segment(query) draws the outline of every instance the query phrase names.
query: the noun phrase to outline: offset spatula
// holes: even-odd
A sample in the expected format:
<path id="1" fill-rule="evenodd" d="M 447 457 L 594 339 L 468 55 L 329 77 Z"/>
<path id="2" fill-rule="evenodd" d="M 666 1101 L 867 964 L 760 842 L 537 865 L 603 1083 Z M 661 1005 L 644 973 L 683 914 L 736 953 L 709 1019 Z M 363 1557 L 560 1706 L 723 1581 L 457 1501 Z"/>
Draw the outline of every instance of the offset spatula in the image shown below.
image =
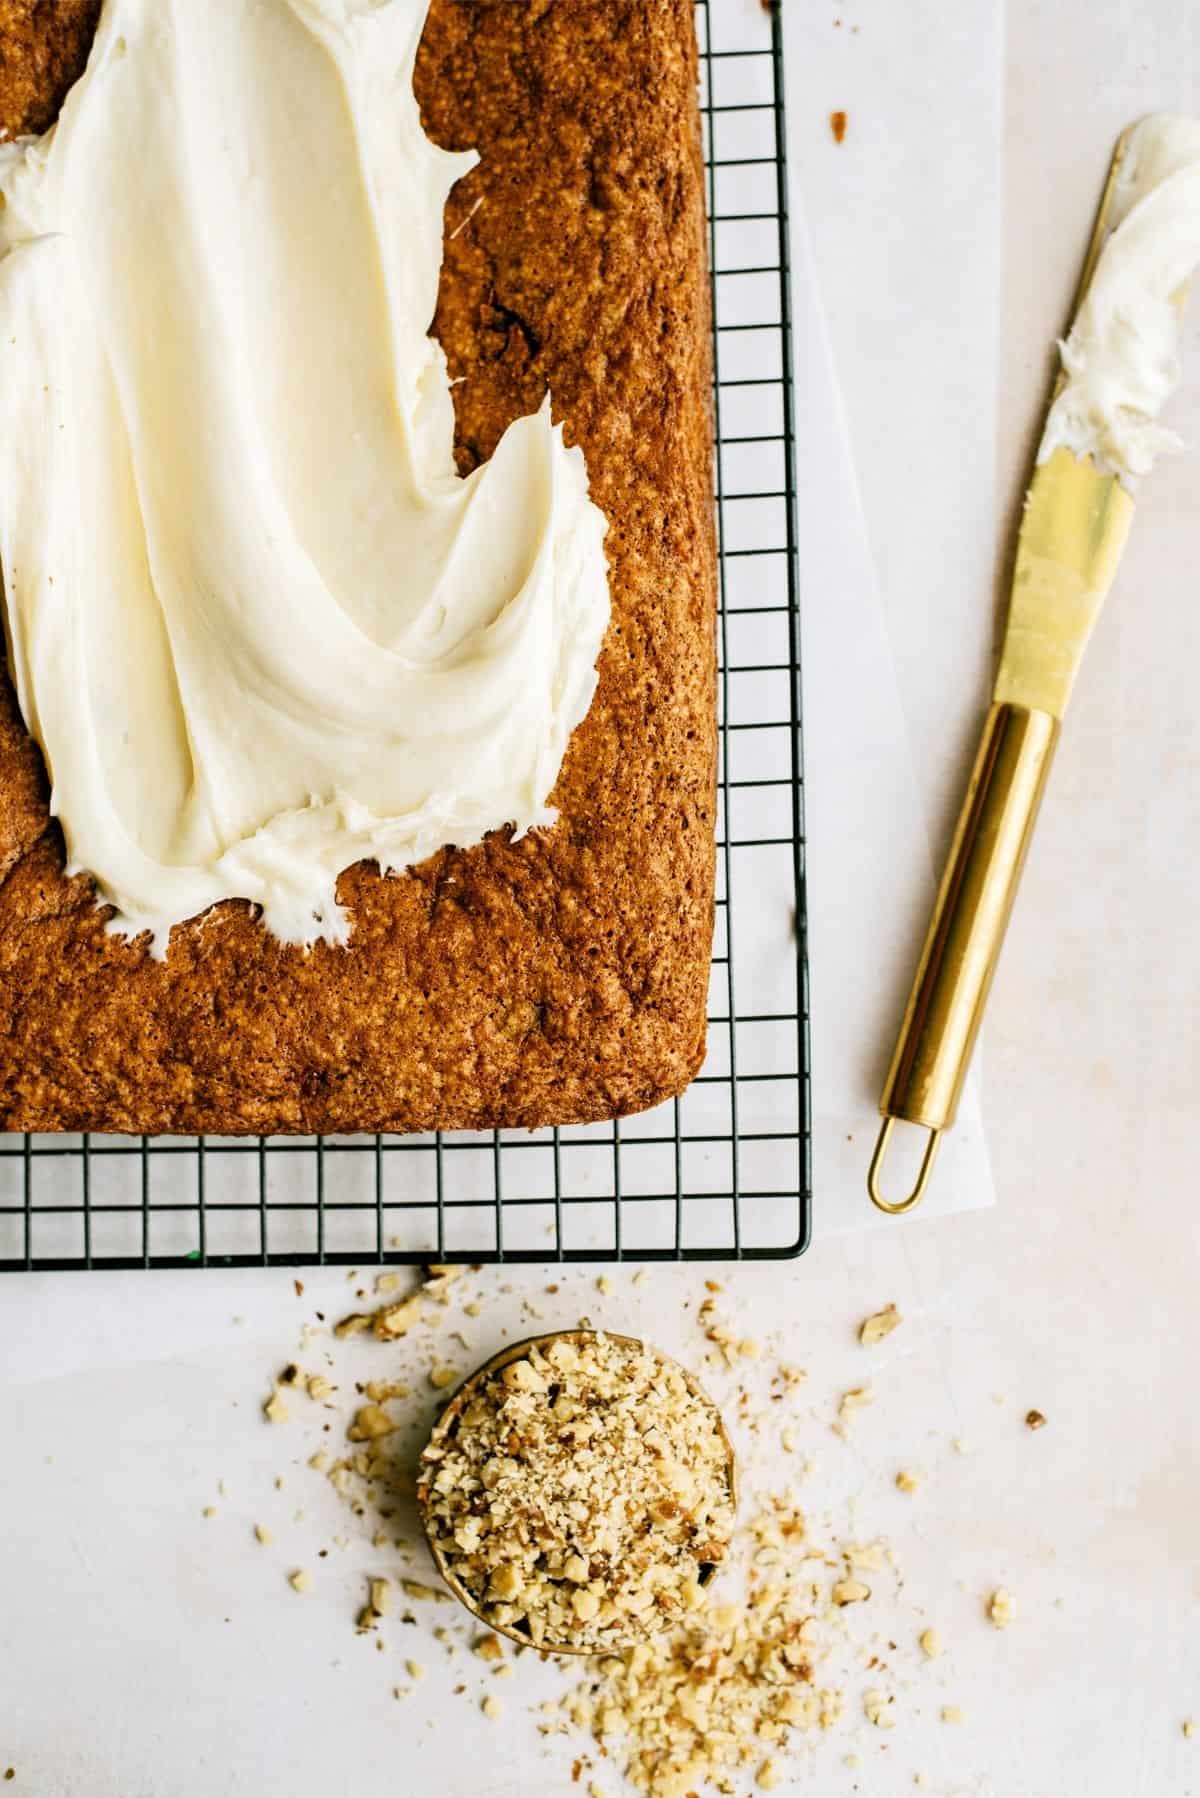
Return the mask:
<path id="1" fill-rule="evenodd" d="M 1117 478 L 1060 447 L 1035 471 L 1020 529 L 1004 649 L 982 737 L 880 1103 L 883 1123 L 869 1170 L 868 1189 L 875 1206 L 894 1215 L 912 1209 L 926 1190 L 942 1134 L 952 1125 L 1066 709 L 1086 645 L 1116 573 L 1132 520 L 1135 502 Z M 883 1196 L 880 1179 L 892 1131 L 900 1119 L 929 1131 L 917 1180 L 906 1197 L 893 1201 Z M 1108 232 L 1114 186 L 1128 147 L 1128 131 L 1118 143 L 1085 265 L 1077 306 L 1085 295 Z"/>

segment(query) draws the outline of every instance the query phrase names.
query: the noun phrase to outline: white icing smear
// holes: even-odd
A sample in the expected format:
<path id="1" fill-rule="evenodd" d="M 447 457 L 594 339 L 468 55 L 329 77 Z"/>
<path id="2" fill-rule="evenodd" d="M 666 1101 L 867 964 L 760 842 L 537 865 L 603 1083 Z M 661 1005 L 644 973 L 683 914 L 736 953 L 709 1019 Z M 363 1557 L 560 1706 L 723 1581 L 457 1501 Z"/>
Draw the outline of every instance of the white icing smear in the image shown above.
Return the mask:
<path id="1" fill-rule="evenodd" d="M 1128 488 L 1149 471 L 1158 453 L 1181 447 L 1179 438 L 1156 421 L 1180 380 L 1178 295 L 1200 264 L 1200 121 L 1154 114 L 1134 129 L 1113 197 L 1113 230 L 1105 244 L 1086 295 L 1060 354 L 1067 381 L 1051 408 L 1039 454 L 1043 462 L 1061 445 L 1078 457 L 1091 456 L 1102 472 L 1117 475 Z"/>
<path id="2" fill-rule="evenodd" d="M 50 135 L 0 150 L 0 534 L 13 669 L 26 722 L 44 751 L 72 868 L 89 870 L 124 931 L 151 930 L 162 952 L 171 926 L 228 897 L 251 899 L 284 941 L 344 940 L 350 926 L 333 898 L 338 873 L 363 857 L 394 871 L 511 822 L 521 831 L 553 821 L 546 804 L 572 731 L 589 710 L 609 607 L 603 514 L 589 501 L 583 453 L 565 447 L 547 404 L 508 429 L 491 461 L 463 481 L 453 469 L 453 412 L 443 351 L 426 335 L 436 302 L 446 194 L 476 158 L 437 150 L 423 135 L 411 79 L 428 0 L 109 0 L 90 62 Z"/>

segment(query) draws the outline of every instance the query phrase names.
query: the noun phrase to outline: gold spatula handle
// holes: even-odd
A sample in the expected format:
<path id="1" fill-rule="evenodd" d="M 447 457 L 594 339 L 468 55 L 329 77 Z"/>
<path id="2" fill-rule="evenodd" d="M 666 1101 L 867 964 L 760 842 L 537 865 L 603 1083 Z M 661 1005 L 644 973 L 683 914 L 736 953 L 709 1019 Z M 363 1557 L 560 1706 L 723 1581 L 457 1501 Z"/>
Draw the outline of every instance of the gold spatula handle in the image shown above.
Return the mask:
<path id="1" fill-rule="evenodd" d="M 1048 712 L 997 702 L 989 711 L 880 1104 L 884 1121 L 869 1171 L 868 1188 L 874 1204 L 887 1213 L 910 1210 L 924 1194 L 942 1132 L 953 1122 L 1058 737 L 1059 721 Z M 880 1177 L 890 1136 L 897 1119 L 923 1127 L 931 1132 L 917 1182 L 906 1198 L 891 1202 L 881 1194 Z"/>

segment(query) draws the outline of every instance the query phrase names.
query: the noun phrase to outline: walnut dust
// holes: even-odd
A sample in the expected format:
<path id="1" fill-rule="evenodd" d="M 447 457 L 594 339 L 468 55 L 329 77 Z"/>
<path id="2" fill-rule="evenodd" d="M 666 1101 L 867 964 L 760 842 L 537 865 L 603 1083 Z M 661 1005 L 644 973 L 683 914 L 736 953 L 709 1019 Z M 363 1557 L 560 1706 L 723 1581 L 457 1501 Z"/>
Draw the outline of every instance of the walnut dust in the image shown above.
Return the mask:
<path id="1" fill-rule="evenodd" d="M 734 1525 L 729 1452 L 715 1407 L 694 1389 L 677 1365 L 653 1351 L 596 1333 L 536 1346 L 485 1379 L 423 1451 L 417 1495 L 431 1541 L 488 1623 L 526 1635 L 536 1646 L 602 1649 L 656 1633 L 701 1607 L 705 1571 L 725 1559 Z"/>

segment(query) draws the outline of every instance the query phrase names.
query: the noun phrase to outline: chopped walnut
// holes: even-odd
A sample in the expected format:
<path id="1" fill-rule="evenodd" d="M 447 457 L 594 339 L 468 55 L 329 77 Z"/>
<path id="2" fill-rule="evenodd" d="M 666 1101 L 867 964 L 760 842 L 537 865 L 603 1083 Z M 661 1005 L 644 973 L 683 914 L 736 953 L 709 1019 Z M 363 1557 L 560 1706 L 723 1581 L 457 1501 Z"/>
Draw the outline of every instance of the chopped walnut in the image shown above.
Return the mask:
<path id="1" fill-rule="evenodd" d="M 895 1718 L 891 1708 L 892 1700 L 888 1695 L 877 1689 L 870 1689 L 864 1694 L 863 1709 L 868 1721 L 878 1728 L 887 1729 L 894 1727 Z"/>
<path id="2" fill-rule="evenodd" d="M 895 1304 L 890 1302 L 886 1307 L 865 1319 L 859 1329 L 859 1342 L 867 1346 L 871 1346 L 885 1339 L 900 1325 L 903 1319 Z"/>
<path id="3" fill-rule="evenodd" d="M 658 1631 L 696 1605 L 701 1570 L 724 1559 L 733 1525 L 728 1451 L 716 1410 L 691 1387 L 681 1369 L 648 1348 L 632 1347 L 600 1334 L 536 1344 L 468 1391 L 423 1453 L 418 1497 L 430 1537 L 486 1622 L 525 1634 L 536 1646 L 610 1647 Z"/>
<path id="4" fill-rule="evenodd" d="M 1006 1629 L 1015 1618 L 1015 1603 L 1010 1593 L 1004 1588 L 998 1588 L 993 1592 L 988 1605 L 988 1613 L 991 1623 L 998 1629 Z"/>
<path id="5" fill-rule="evenodd" d="M 368 1404 L 358 1410 L 347 1432 L 348 1439 L 355 1442 L 376 1440 L 395 1432 L 399 1425 L 377 1404 Z"/>
<path id="6" fill-rule="evenodd" d="M 849 1389 L 843 1395 L 839 1404 L 837 1420 L 833 1427 L 835 1432 L 845 1436 L 858 1411 L 873 1404 L 875 1399 L 874 1389 L 868 1384 L 863 1386 Z"/>
<path id="7" fill-rule="evenodd" d="M 315 1401 L 321 1401 L 330 1395 L 334 1389 L 333 1383 L 325 1375 L 317 1374 L 310 1377 L 307 1382 L 307 1390 L 310 1397 Z"/>

